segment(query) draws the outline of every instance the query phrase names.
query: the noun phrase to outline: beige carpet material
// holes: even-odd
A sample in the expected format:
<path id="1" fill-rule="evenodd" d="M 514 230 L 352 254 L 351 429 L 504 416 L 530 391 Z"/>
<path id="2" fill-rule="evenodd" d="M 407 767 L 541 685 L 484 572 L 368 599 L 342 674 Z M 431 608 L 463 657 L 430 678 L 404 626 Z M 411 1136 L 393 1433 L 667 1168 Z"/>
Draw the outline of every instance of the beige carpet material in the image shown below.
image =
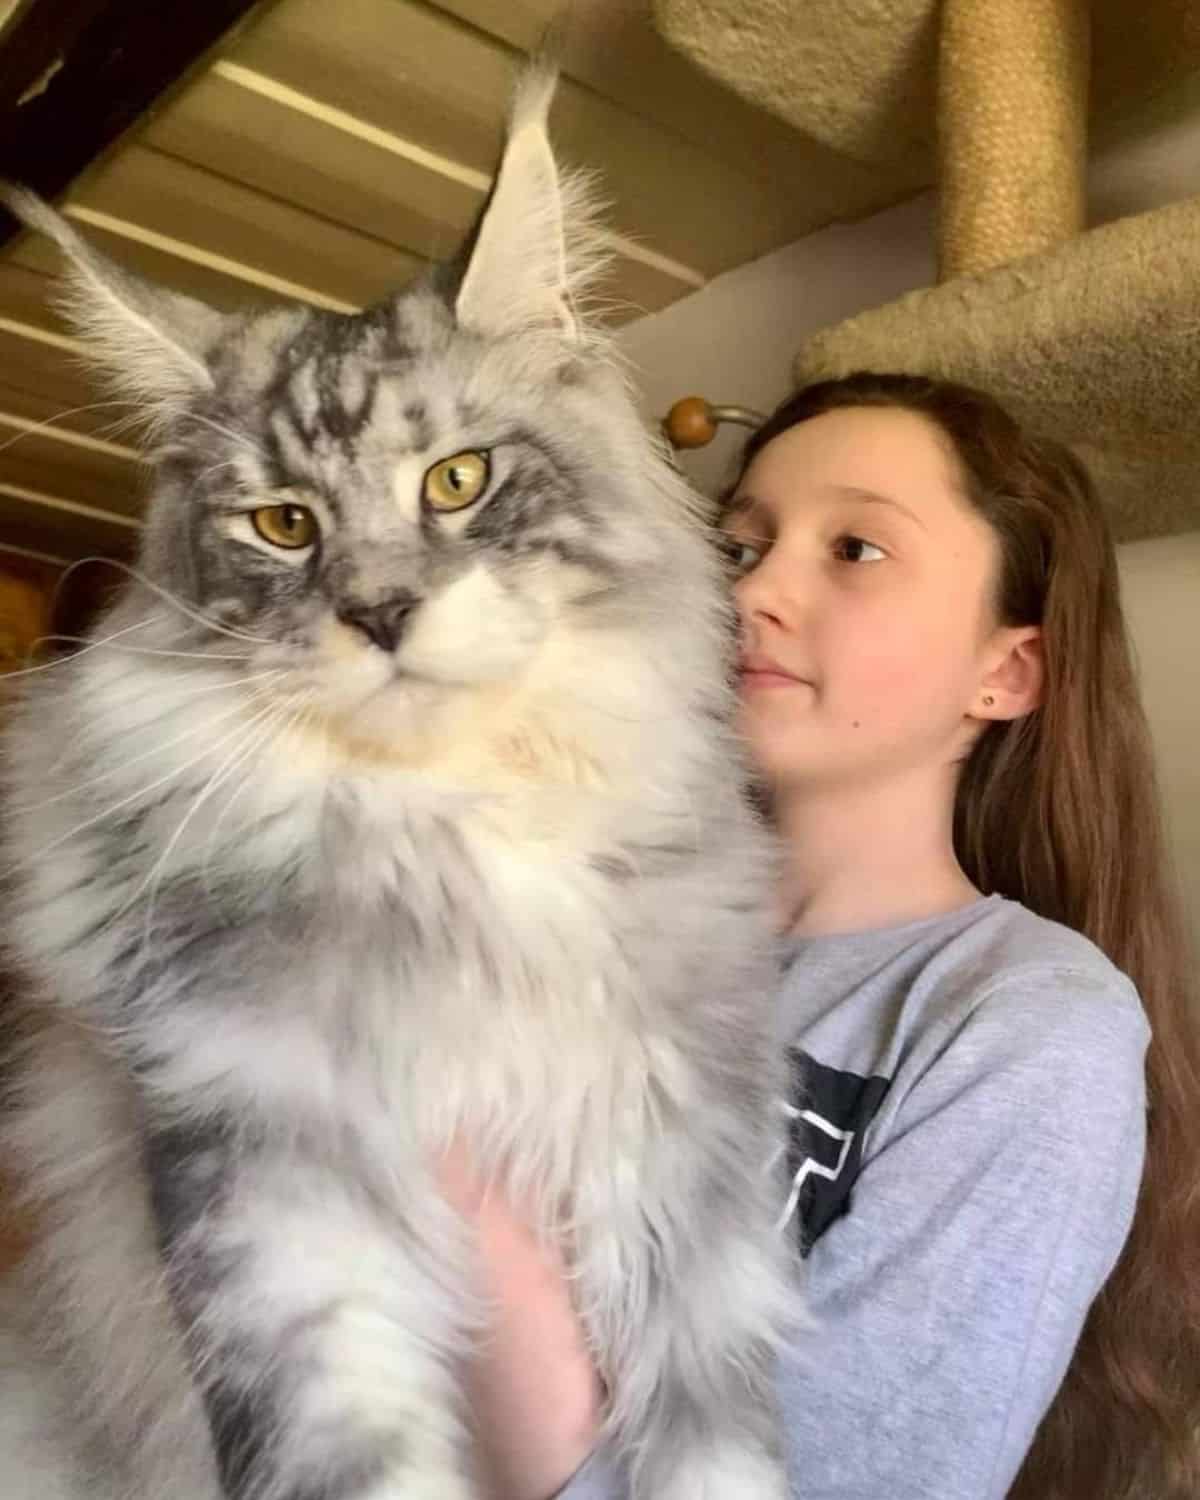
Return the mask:
<path id="1" fill-rule="evenodd" d="M 939 280 L 976 273 L 1046 250 L 1084 230 L 1090 33 L 1088 0 L 943 0 L 938 75 Z"/>
<path id="2" fill-rule="evenodd" d="M 1033 425 L 1071 443 L 1091 465 L 1122 541 L 1200 527 L 1200 196 L 1098 228 L 1042 255 L 919 291 L 813 335 L 796 356 L 795 373 L 798 383 L 870 367 L 936 374 L 983 386 Z"/>

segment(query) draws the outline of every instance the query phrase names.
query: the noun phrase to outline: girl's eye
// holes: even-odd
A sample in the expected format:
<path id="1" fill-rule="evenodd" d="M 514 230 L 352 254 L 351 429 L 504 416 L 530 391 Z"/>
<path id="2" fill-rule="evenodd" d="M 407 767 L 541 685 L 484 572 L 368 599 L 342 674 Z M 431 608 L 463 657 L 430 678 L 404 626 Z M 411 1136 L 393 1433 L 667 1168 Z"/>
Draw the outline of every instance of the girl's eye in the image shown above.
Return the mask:
<path id="1" fill-rule="evenodd" d="M 465 451 L 432 466 L 424 476 L 423 499 L 426 505 L 436 511 L 451 512 L 465 509 L 481 497 L 487 488 L 490 478 L 490 461 L 487 452 Z"/>
<path id="2" fill-rule="evenodd" d="M 721 538 L 719 544 L 722 553 L 732 565 L 736 573 L 743 574 L 749 572 L 762 560 L 764 549 L 761 545 L 755 545 L 730 534 L 724 534 Z"/>
<path id="3" fill-rule="evenodd" d="M 319 529 L 315 515 L 309 508 L 298 504 L 287 503 L 273 506 L 260 508 L 251 512 L 251 521 L 258 535 L 271 544 L 283 549 L 297 550 L 309 547 L 315 542 Z"/>
<path id="4" fill-rule="evenodd" d="M 839 561 L 851 563 L 876 562 L 885 559 L 887 554 L 878 546 L 858 536 L 848 535 L 839 538 L 835 544 L 835 555 Z"/>

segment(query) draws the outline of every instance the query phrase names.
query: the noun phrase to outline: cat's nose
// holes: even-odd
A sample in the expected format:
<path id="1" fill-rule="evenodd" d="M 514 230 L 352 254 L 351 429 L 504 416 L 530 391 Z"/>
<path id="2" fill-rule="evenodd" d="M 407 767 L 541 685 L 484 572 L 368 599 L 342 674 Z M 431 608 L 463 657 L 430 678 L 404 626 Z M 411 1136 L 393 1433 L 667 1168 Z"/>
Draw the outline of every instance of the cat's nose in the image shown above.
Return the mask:
<path id="1" fill-rule="evenodd" d="M 379 648 L 390 653 L 395 650 L 401 639 L 408 620 L 419 601 L 416 595 L 404 591 L 371 605 L 358 602 L 346 602 L 337 611 L 339 619 L 361 632 Z"/>

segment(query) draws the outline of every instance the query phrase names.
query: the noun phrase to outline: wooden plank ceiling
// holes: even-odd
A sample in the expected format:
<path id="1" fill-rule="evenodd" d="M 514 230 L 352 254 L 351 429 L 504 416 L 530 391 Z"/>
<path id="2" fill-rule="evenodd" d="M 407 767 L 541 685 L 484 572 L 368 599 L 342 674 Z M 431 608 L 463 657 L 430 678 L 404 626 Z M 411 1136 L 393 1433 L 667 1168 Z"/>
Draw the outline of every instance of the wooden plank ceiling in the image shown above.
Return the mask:
<path id="1" fill-rule="evenodd" d="M 80 228 L 125 265 L 224 307 L 291 296 L 345 311 L 368 304 L 455 247 L 486 193 L 501 141 L 505 107 L 516 68 L 560 3 L 551 0 L 279 0 L 263 7 L 111 152 L 74 183 L 61 204 Z M 663 307 L 713 277 L 840 216 L 861 214 L 903 195 L 908 185 L 841 158 L 738 100 L 667 49 L 652 30 L 643 0 L 577 0 L 553 125 L 564 158 L 600 171 L 614 227 L 613 317 L 622 320 Z M 106 406 L 80 365 L 81 349 L 52 307 L 56 252 L 43 240 L 22 234 L 0 255 L 0 545 L 69 560 L 96 551 L 126 555 L 135 543 L 146 480 L 116 406 Z"/>

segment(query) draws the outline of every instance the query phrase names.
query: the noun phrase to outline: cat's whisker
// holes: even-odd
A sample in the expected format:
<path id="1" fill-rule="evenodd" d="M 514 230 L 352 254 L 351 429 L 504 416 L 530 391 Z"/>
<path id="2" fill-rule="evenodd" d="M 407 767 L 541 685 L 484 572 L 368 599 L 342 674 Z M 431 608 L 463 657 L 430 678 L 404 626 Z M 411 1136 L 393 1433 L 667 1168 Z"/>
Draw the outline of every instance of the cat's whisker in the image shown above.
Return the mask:
<path id="1" fill-rule="evenodd" d="M 203 480 L 224 469 L 235 468 L 239 461 L 235 459 L 227 459 L 213 464 L 198 472 L 194 477 L 193 483 L 198 485 Z"/>
<path id="2" fill-rule="evenodd" d="M 105 400 L 76 406 L 56 413 L 51 416 L 22 428 L 12 437 L 0 444 L 0 453 L 4 452 L 23 439 L 34 436 L 62 422 L 72 416 L 112 406 L 128 406 L 137 404 L 121 400 Z"/>
<path id="3" fill-rule="evenodd" d="M 34 864 L 56 848 L 90 828 L 102 823 L 114 814 L 146 797 L 153 792 L 175 780 L 192 767 L 228 743 L 229 739 L 241 731 L 237 729 L 214 745 L 210 745 L 162 776 L 122 798 L 59 835 L 35 851 L 25 860 L 17 861 L 0 872 L 0 878 L 7 878 L 24 866 Z"/>
<path id="4" fill-rule="evenodd" d="M 201 881 L 208 899 L 215 899 L 210 877 L 211 864 L 221 826 L 239 797 L 250 784 L 250 777 L 244 776 L 218 813 L 205 844 L 204 856 L 201 862 Z M 317 696 L 314 689 L 299 695 L 300 707 L 286 722 L 279 723 L 273 744 L 278 742 L 294 725 L 313 710 Z M 285 704 L 285 708 L 292 708 L 297 700 L 293 699 L 291 703 Z"/>
<path id="5" fill-rule="evenodd" d="M 179 701 L 189 701 L 210 694 L 223 691 L 236 691 L 247 685 L 270 678 L 286 676 L 288 668 L 276 667 L 234 678 L 187 689 L 177 695 Z"/>
<path id="6" fill-rule="evenodd" d="M 300 732 L 306 731 L 318 712 L 316 691 L 314 691 L 310 693 L 310 700 L 303 714 L 297 727 Z"/>
<path id="7" fill-rule="evenodd" d="M 138 899 L 148 884 L 147 908 L 143 923 L 142 949 L 149 943 L 158 890 L 172 854 L 197 813 L 234 770 L 268 738 L 274 734 L 276 722 L 282 710 L 279 705 L 271 703 L 248 722 L 247 731 L 238 742 L 233 751 L 216 769 L 198 793 L 156 862 L 147 878 L 130 899 L 129 905 Z"/>
<path id="8" fill-rule="evenodd" d="M 277 643 L 267 638 L 258 637 L 213 620 L 184 602 L 168 590 L 154 582 L 138 569 L 112 558 L 93 556 L 78 560 L 65 570 L 59 581 L 58 589 L 74 569 L 92 563 L 106 564 L 124 573 L 157 595 L 177 610 L 216 632 L 257 645 L 273 645 Z"/>
<path id="9" fill-rule="evenodd" d="M 110 648 L 126 654 L 160 657 L 181 658 L 203 661 L 247 661 L 251 659 L 249 653 L 220 653 L 151 648 L 123 645 Z M 62 634 L 54 634 L 41 638 L 47 642 L 77 643 L 87 646 L 111 646 L 112 638 L 99 642 L 92 642 L 86 637 Z M 64 660 L 74 659 L 69 657 Z"/>
<path id="10" fill-rule="evenodd" d="M 97 427 L 95 436 L 112 441 L 133 433 L 140 442 L 144 441 L 151 423 L 142 407 L 129 403 L 134 408 L 123 416 L 116 417 Z M 139 447 L 136 451 L 139 462 L 146 464 L 151 462 L 150 454 Z"/>
<path id="11" fill-rule="evenodd" d="M 31 813 L 70 798 L 123 774 L 130 767 L 152 758 L 179 744 L 211 731 L 215 727 L 234 717 L 245 709 L 245 702 L 239 701 L 205 723 L 194 725 L 181 733 L 157 743 L 149 749 L 118 766 L 35 803 L 22 805 L 15 810 L 23 814 Z M 258 674 L 244 680 L 248 684 L 252 681 L 283 676 L 282 669 Z M 242 684 L 221 684 L 205 687 L 201 692 L 211 692 L 218 689 L 233 690 Z M 263 694 L 261 687 L 249 696 L 251 703 Z"/>
<path id="12" fill-rule="evenodd" d="M 73 656 L 81 656 L 92 650 L 135 631 L 160 622 L 165 618 L 162 614 L 153 614 L 144 617 L 130 625 L 99 639 L 87 638 L 88 642 L 86 650 L 74 653 Z M 26 661 L 30 660 L 40 647 L 59 638 L 51 633 L 35 638 L 27 650 Z M 59 664 L 55 662 L 44 665 Z"/>
<path id="13" fill-rule="evenodd" d="M 281 704 L 269 703 L 250 715 L 248 719 L 217 739 L 206 751 L 205 755 L 218 755 L 232 745 L 234 755 L 250 740 L 254 738 L 255 731 L 265 718 L 269 718 L 281 709 Z M 109 917 L 109 921 L 116 921 L 132 908 L 153 880 L 160 861 L 156 861 L 155 865 Z M 226 762 L 221 762 L 211 774 L 217 776 Z M 194 804 L 194 799 L 185 816 L 185 822 L 189 818 Z M 144 949 L 144 942 L 139 948 L 139 955 Z M 174 835 L 167 852 L 174 844 Z M 177 827 L 176 836 L 180 833 Z"/>
<path id="14" fill-rule="evenodd" d="M 144 628 L 163 617 L 153 616 L 115 632 L 110 636 L 97 641 L 86 640 L 84 649 L 67 657 L 5 673 L 0 676 L 0 684 L 19 678 L 61 667 L 96 649 L 109 645 L 114 641 L 136 630 Z M 56 636 L 46 636 L 38 638 L 30 647 L 27 658 L 44 642 L 60 638 Z"/>
<path id="15" fill-rule="evenodd" d="M 246 433 L 241 433 L 193 410 L 185 409 L 177 414 L 186 420 L 191 420 L 202 424 L 241 447 L 263 459 L 268 456 L 264 448 Z"/>
<path id="16" fill-rule="evenodd" d="M 180 742 L 185 742 L 186 737 L 196 737 L 211 730 L 214 724 L 222 723 L 228 717 L 236 715 L 238 709 L 263 701 L 271 694 L 279 678 L 286 675 L 282 668 L 265 673 L 252 675 L 242 681 L 248 685 L 262 678 L 260 685 L 242 693 L 242 684 L 223 682 L 209 685 L 192 693 L 178 694 L 178 700 L 220 691 L 240 694 L 240 702 L 229 707 L 228 712 L 219 711 L 217 717 L 197 726 L 185 736 L 180 736 Z M 130 733 L 144 733 L 157 728 L 167 720 L 165 714 L 154 718 L 140 721 L 130 727 Z M 163 749 L 164 745 L 160 742 L 158 749 Z"/>
<path id="17" fill-rule="evenodd" d="M 736 534 L 716 523 L 696 522 L 695 524 L 698 529 L 715 539 L 726 541 L 735 540 L 765 546 L 769 545 L 771 538 L 739 530 Z"/>
<path id="18" fill-rule="evenodd" d="M 317 710 L 317 692 L 313 690 L 307 695 L 307 701 L 302 701 L 298 710 L 288 721 L 279 727 L 272 748 L 283 740 L 284 736 L 305 725 Z M 281 947 L 286 951 L 288 947 L 287 939 L 279 937 L 276 927 L 276 912 L 272 911 L 268 916 L 264 932 L 277 947 Z"/>

